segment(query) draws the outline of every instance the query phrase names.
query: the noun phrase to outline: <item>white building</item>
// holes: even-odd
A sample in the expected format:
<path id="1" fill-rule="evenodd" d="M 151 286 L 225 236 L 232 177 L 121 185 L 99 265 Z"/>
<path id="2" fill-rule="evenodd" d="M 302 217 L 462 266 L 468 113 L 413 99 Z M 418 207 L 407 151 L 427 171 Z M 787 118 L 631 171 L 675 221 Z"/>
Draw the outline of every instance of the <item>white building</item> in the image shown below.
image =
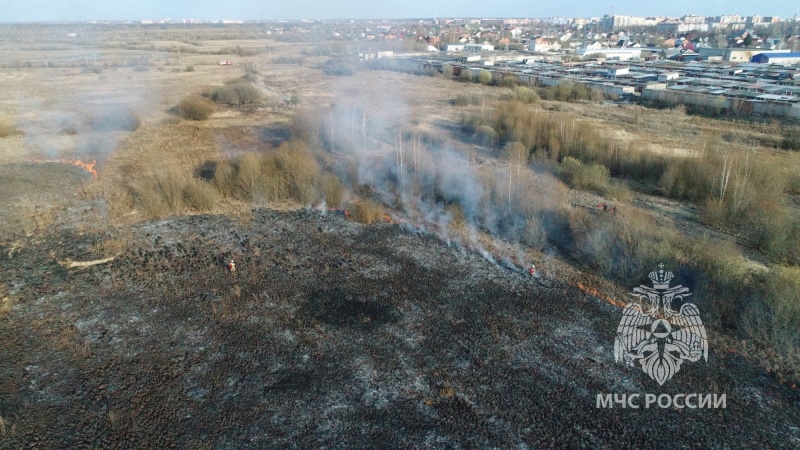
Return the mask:
<path id="1" fill-rule="evenodd" d="M 556 51 L 560 49 L 561 45 L 559 39 L 553 38 L 544 38 L 540 37 L 533 40 L 529 42 L 528 50 L 532 52 L 543 52 Z"/>
<path id="2" fill-rule="evenodd" d="M 593 54 L 600 54 L 605 55 L 606 59 L 613 60 L 620 60 L 639 59 L 641 56 L 641 48 L 603 48 L 599 49 L 585 48 L 580 48 L 577 53 L 581 56 L 585 56 Z"/>

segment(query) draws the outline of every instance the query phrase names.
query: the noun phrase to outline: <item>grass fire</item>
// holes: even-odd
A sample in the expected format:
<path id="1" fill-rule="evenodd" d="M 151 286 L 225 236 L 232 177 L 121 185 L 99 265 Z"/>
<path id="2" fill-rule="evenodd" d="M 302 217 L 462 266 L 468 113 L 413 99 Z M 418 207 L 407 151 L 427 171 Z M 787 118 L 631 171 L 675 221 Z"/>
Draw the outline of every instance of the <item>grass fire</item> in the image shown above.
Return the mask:
<path id="1" fill-rule="evenodd" d="M 65 164 L 75 166 L 81 168 L 90 174 L 93 178 L 97 178 L 98 174 L 96 169 L 97 161 L 95 160 L 89 161 L 87 162 L 79 160 L 53 159 L 32 159 L 31 162 L 38 164 L 50 163 Z"/>
<path id="2" fill-rule="evenodd" d="M 377 25 L 383 37 L 403 28 L 404 39 L 349 39 L 359 22 L 287 22 L 274 26 L 247 21 L 240 24 L 0 24 L 0 71 L 4 74 L 0 100 L 0 339 L 0 448 L 540 448 L 707 447 L 793 447 L 800 438 L 800 332 L 800 154 L 785 147 L 797 124 L 699 115 L 681 108 L 657 109 L 572 85 L 549 87 L 492 77 L 493 65 L 471 74 L 457 63 L 410 69 L 399 54 L 428 49 L 420 23 L 393 28 Z M 597 397 L 611 394 L 727 396 L 726 408 L 597 408 Z M 672 300 L 673 311 L 656 320 L 630 315 L 634 289 L 652 294 L 661 309 Z M 621 358 L 615 354 L 624 338 L 640 354 Z M 663 385 L 645 369 L 673 376 Z"/>

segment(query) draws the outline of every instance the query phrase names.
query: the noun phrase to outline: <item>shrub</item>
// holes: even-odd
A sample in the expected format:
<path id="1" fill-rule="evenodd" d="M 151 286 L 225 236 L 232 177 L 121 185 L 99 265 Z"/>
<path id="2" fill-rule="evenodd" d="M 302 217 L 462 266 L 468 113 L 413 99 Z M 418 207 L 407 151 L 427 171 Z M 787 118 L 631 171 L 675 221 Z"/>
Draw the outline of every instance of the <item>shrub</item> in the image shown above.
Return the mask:
<path id="1" fill-rule="evenodd" d="M 523 103 L 530 104 L 537 103 L 540 99 L 536 91 L 528 87 L 522 86 L 518 86 L 513 88 L 512 94 L 512 98 Z"/>
<path id="2" fill-rule="evenodd" d="M 192 65 L 187 65 L 184 69 L 185 72 L 194 72 L 195 70 L 194 66 Z"/>
<path id="3" fill-rule="evenodd" d="M 477 128 L 476 133 L 476 138 L 479 143 L 486 146 L 493 146 L 497 145 L 498 141 L 498 133 L 490 126 L 482 125 Z"/>
<path id="4" fill-rule="evenodd" d="M 800 295 L 800 267 L 783 268 L 777 267 L 770 272 L 758 273 L 755 277 L 754 284 L 755 289 L 759 294 L 742 315 L 742 319 L 745 331 L 759 344 L 777 350 L 782 356 L 789 356 L 797 353 L 800 348 Z"/>
<path id="5" fill-rule="evenodd" d="M 289 141 L 281 145 L 278 149 L 265 153 L 248 152 L 231 161 L 224 161 L 216 164 L 212 184 L 224 195 L 244 200 L 259 202 L 268 202 L 278 200 L 290 200 L 305 204 L 311 204 L 321 198 L 315 180 L 319 179 L 320 169 L 319 164 L 305 142 L 300 141 Z M 331 199 L 335 201 L 335 185 L 331 193 Z"/>
<path id="6" fill-rule="evenodd" d="M 577 209 L 572 211 L 569 221 L 570 230 L 576 238 L 575 245 L 576 257 L 606 276 L 628 284 L 638 281 L 642 274 L 661 262 L 673 267 L 681 257 L 680 246 L 682 239 L 671 230 L 658 226 L 648 214 L 639 212 L 632 208 L 628 208 L 623 216 L 616 216 L 616 220 L 598 220 L 596 215 L 585 210 Z"/>
<path id="7" fill-rule="evenodd" d="M 158 218 L 182 212 L 184 205 L 184 189 L 187 183 L 185 178 L 172 172 L 166 171 L 159 171 L 154 174 L 140 178 L 133 188 L 133 195 L 136 207 L 148 218 Z"/>
<path id="8" fill-rule="evenodd" d="M 213 186 L 206 182 L 197 179 L 193 179 L 188 182 L 184 188 L 184 201 L 186 206 L 197 212 L 204 212 L 213 210 L 217 202 L 218 196 L 218 192 Z"/>
<path id="9" fill-rule="evenodd" d="M 382 220 L 384 213 L 384 207 L 378 203 L 368 199 L 358 202 L 355 206 L 353 217 L 354 220 L 361 223 L 368 224 L 376 223 Z"/>
<path id="10" fill-rule="evenodd" d="M 264 183 L 263 166 L 263 156 L 254 152 L 249 152 L 240 156 L 236 163 L 236 182 L 238 186 L 236 190 L 243 199 L 252 200 L 265 200 L 266 194 L 263 190 Z"/>
<path id="11" fill-rule="evenodd" d="M 256 86 L 249 82 L 243 81 L 238 81 L 215 89 L 211 94 L 211 98 L 214 102 L 223 104 L 232 105 L 254 104 L 259 102 L 263 99 L 263 95 L 260 89 Z"/>
<path id="12" fill-rule="evenodd" d="M 478 74 L 477 78 L 477 82 L 486 85 L 492 82 L 492 77 L 491 73 L 487 70 L 486 69 L 482 69 Z"/>
<path id="13" fill-rule="evenodd" d="M 540 248 L 546 243 L 547 236 L 543 221 L 540 217 L 532 217 L 526 220 L 524 228 L 520 237 L 521 243 L 532 248 Z"/>
<path id="14" fill-rule="evenodd" d="M 484 100 L 483 96 L 478 95 L 474 94 L 459 94 L 452 102 L 457 106 L 472 106 L 481 105 Z"/>
<path id="15" fill-rule="evenodd" d="M 326 171 L 320 178 L 320 188 L 325 199 L 326 204 L 332 207 L 337 208 L 341 205 L 345 192 L 344 186 L 339 178 L 334 174 Z"/>
<path id="16" fill-rule="evenodd" d="M 517 87 L 518 83 L 518 79 L 514 76 L 506 76 L 501 78 L 498 84 L 503 87 L 512 88 L 513 88 Z"/>
<path id="17" fill-rule="evenodd" d="M 562 161 L 561 168 L 561 173 L 566 182 L 576 189 L 593 190 L 601 193 L 608 188 L 610 176 L 608 169 L 600 165 L 595 164 L 591 165 L 585 165 L 575 158 L 567 157 Z"/>
<path id="18" fill-rule="evenodd" d="M 454 71 L 453 66 L 448 64 L 444 64 L 442 68 L 442 77 L 448 80 L 452 80 Z"/>
<path id="19" fill-rule="evenodd" d="M 322 67 L 323 71 L 326 75 L 333 76 L 350 76 L 354 75 L 356 71 L 355 67 L 351 64 L 345 61 L 336 59 L 330 59 L 327 64 Z"/>
<path id="20" fill-rule="evenodd" d="M 213 184 L 221 194 L 230 197 L 234 197 L 238 195 L 238 184 L 236 178 L 236 166 L 230 161 L 225 160 L 220 162 L 215 165 L 212 181 Z"/>
<path id="21" fill-rule="evenodd" d="M 471 82 L 472 80 L 472 75 L 470 71 L 466 68 L 462 67 L 459 74 L 459 80 L 463 82 Z"/>
<path id="22" fill-rule="evenodd" d="M 181 100 L 177 106 L 177 111 L 180 116 L 181 117 L 188 120 L 206 120 L 215 112 L 216 108 L 213 102 L 199 96 L 190 96 Z"/>

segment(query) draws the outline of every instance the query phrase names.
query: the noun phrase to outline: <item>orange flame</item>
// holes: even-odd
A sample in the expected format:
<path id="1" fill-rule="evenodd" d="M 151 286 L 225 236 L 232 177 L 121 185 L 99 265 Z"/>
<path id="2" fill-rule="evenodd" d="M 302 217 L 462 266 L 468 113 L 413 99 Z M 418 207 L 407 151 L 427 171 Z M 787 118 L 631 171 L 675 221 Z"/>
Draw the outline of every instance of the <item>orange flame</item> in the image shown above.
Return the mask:
<path id="1" fill-rule="evenodd" d="M 384 214 L 383 217 L 386 222 L 390 224 L 394 224 L 394 222 L 389 215 L 390 214 Z"/>
<path id="2" fill-rule="evenodd" d="M 95 159 L 89 162 L 85 162 L 80 160 L 69 160 L 61 159 L 57 160 L 39 159 L 33 159 L 32 162 L 37 163 L 58 163 L 71 165 L 79 167 L 83 169 L 87 172 L 91 174 L 93 178 L 97 178 L 98 174 L 95 168 L 97 163 Z"/>
<path id="3" fill-rule="evenodd" d="M 587 294 L 602 300 L 612 305 L 622 308 L 626 306 L 626 303 L 615 299 L 601 293 L 595 289 L 584 285 L 582 283 L 578 283 L 577 288 Z"/>

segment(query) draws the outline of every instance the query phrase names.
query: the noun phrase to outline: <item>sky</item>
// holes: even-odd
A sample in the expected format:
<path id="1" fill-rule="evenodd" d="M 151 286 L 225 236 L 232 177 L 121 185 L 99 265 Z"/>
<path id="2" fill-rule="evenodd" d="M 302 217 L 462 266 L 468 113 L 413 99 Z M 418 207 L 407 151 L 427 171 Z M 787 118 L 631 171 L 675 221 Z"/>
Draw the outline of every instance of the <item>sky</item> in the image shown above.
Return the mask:
<path id="1" fill-rule="evenodd" d="M 680 16 L 686 14 L 707 16 L 729 14 L 791 17 L 800 7 L 798 0 L 772 0 L 768 2 L 748 0 L 676 0 L 669 1 L 633 0 L 408 0 L 395 1 L 375 0 L 354 0 L 346 1 L 324 0 L 61 0 L 0 0 L 0 22 L 164 19 L 239 19 L 248 20 L 313 19 L 417 18 L 444 17 L 498 17 L 502 18 L 571 17 L 592 17 L 610 14 L 648 16 Z"/>

